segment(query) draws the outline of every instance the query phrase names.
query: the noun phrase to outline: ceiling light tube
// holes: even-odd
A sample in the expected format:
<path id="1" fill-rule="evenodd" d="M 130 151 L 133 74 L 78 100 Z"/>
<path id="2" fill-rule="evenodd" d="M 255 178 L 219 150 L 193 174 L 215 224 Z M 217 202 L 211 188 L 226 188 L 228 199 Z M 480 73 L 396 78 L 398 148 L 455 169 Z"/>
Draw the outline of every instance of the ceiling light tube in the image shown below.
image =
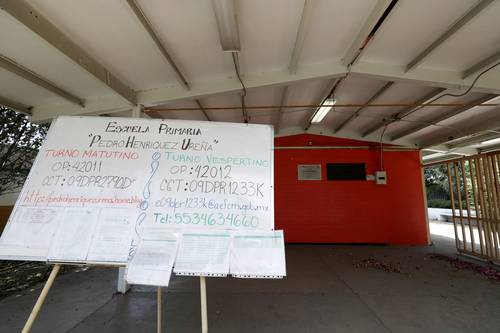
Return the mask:
<path id="1" fill-rule="evenodd" d="M 336 100 L 332 98 L 328 98 L 330 99 L 325 100 L 321 107 L 317 109 L 311 120 L 312 123 L 320 123 L 336 103 Z"/>
<path id="2" fill-rule="evenodd" d="M 234 0 L 212 0 L 212 2 L 216 18 L 218 29 L 220 41 L 223 51 L 232 52 L 240 52 L 240 44 L 238 28 L 237 19 Z"/>

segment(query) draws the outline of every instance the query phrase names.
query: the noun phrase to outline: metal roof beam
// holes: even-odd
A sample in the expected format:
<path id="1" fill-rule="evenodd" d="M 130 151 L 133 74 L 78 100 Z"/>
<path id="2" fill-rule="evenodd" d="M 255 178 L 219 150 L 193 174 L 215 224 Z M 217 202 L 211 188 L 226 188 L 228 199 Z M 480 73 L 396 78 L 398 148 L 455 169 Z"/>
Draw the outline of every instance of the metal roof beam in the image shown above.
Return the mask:
<path id="1" fill-rule="evenodd" d="M 31 110 L 34 108 L 31 106 L 29 106 L 19 102 L 0 96 L 0 105 L 14 110 L 25 114 L 31 115 Z"/>
<path id="2" fill-rule="evenodd" d="M 30 70 L 26 68 L 14 61 L 0 54 L 0 67 L 25 79 L 75 104 L 81 107 L 84 107 L 84 101 L 80 98 L 59 87 L 53 83 Z"/>
<path id="3" fill-rule="evenodd" d="M 351 73 L 358 74 L 386 81 L 407 82 L 422 85 L 438 87 L 445 87 L 454 90 L 463 90 L 474 82 L 474 78 L 470 77 L 464 80 L 461 72 L 450 71 L 424 68 L 417 68 L 409 72 L 404 72 L 404 66 L 378 63 L 373 63 L 365 61 L 358 61 L 351 69 Z M 484 75 L 474 86 L 471 91 L 475 92 L 500 94 L 500 75 Z"/>
<path id="4" fill-rule="evenodd" d="M 352 121 L 358 117 L 362 112 L 366 110 L 367 105 L 373 102 L 392 86 L 395 83 L 391 81 L 387 83 L 381 88 L 373 95 L 370 98 L 366 103 L 365 106 L 363 106 L 359 108 L 348 118 L 336 127 L 333 131 L 335 133 L 339 131 Z"/>
<path id="5" fill-rule="evenodd" d="M 155 89 L 151 89 L 137 92 L 138 102 L 146 107 L 151 107 L 163 105 L 174 102 L 192 100 L 214 95 L 228 93 L 241 93 L 242 87 L 239 81 L 232 78 L 218 78 L 218 79 L 191 84 L 193 88 L 189 91 L 178 85 L 172 86 L 162 86 Z M 300 70 L 296 74 L 292 74 L 287 70 L 283 70 L 269 71 L 256 74 L 249 73 L 245 78 L 245 87 L 248 89 L 269 86 L 283 86 L 315 79 L 328 79 L 337 78 L 345 75 L 345 67 L 338 62 L 330 62 L 326 64 L 309 66 Z M 100 113 L 102 108 L 107 109 L 111 106 L 111 99 L 115 108 L 124 107 L 124 101 L 117 96 L 111 95 L 104 96 L 86 101 L 86 108 L 73 108 L 70 104 L 52 105 L 36 105 L 33 114 L 33 118 L 40 122 L 47 121 L 61 114 L 72 115 L 78 115 Z"/>
<path id="6" fill-rule="evenodd" d="M 465 147 L 472 145 L 477 144 L 481 142 L 493 139 L 500 137 L 500 129 L 496 129 L 491 132 L 482 133 L 462 140 L 457 140 L 456 142 L 445 145 L 450 149 Z"/>
<path id="7" fill-rule="evenodd" d="M 498 97 L 497 95 L 490 94 L 483 96 L 464 106 L 453 109 L 429 120 L 405 130 L 399 132 L 391 136 L 391 140 L 397 140 L 419 131 L 430 126 L 441 122 L 468 110 L 479 104 L 481 104 Z"/>
<path id="8" fill-rule="evenodd" d="M 298 28 L 295 42 L 289 65 L 289 71 L 292 73 L 296 73 L 298 64 L 298 61 L 303 48 L 306 32 L 306 28 L 308 27 L 311 17 L 311 0 L 304 0 L 304 4 L 303 8 L 300 22 Z"/>
<path id="9" fill-rule="evenodd" d="M 137 98 L 135 92 L 120 80 L 95 59 L 91 56 L 81 47 L 67 36 L 58 28 L 34 8 L 24 0 L 18 0 L 14 1 L 6 0 L 0 0 L 0 8 L 9 14 L 50 44 L 68 57 L 127 101 L 132 104 L 137 104 Z"/>
<path id="10" fill-rule="evenodd" d="M 471 83 L 473 78 L 462 80 L 460 72 L 452 72 L 422 69 L 418 69 L 405 74 L 402 67 L 363 62 L 359 62 L 351 68 L 351 75 L 355 75 L 387 81 L 404 82 L 439 87 L 444 87 L 455 90 L 462 89 Z M 169 86 L 164 86 L 137 92 L 138 102 L 146 107 L 150 107 L 167 104 L 172 102 L 192 100 L 218 94 L 241 92 L 241 84 L 233 78 L 224 77 L 202 82 L 193 82 L 189 91 L 179 85 Z M 301 66 L 295 74 L 291 74 L 288 69 L 267 71 L 258 73 L 246 73 L 244 82 L 247 89 L 272 86 L 285 86 L 317 79 L 332 79 L 345 76 L 347 68 L 338 61 L 329 61 L 320 63 Z M 59 105 L 35 105 L 33 112 L 33 118 L 42 121 L 46 121 L 61 114 L 75 115 L 90 114 L 101 112 L 100 105 L 106 109 L 110 107 L 107 97 L 103 96 L 98 98 L 86 101 L 86 108 L 76 107 L 66 103 Z M 476 92 L 500 94 L 500 77 L 493 75 L 485 75 L 472 90 Z M 123 99 L 113 94 L 108 97 L 114 100 L 114 108 L 121 107 L 125 104 Z M 106 99 L 106 103 L 99 103 L 100 99 Z"/>
<path id="11" fill-rule="evenodd" d="M 499 51 L 495 53 L 487 58 L 475 64 L 469 68 L 464 71 L 462 77 L 463 79 L 467 78 L 473 74 L 488 66 L 492 65 L 495 63 L 500 61 L 500 49 Z"/>
<path id="12" fill-rule="evenodd" d="M 450 141 L 459 139 L 464 138 L 479 132 L 491 131 L 495 131 L 495 129 L 500 128 L 500 117 L 497 116 L 497 113 L 493 113 L 482 119 L 475 120 L 474 118 L 468 122 L 467 127 L 464 127 L 459 130 L 450 129 L 446 131 L 440 131 L 435 135 L 428 139 L 419 143 L 418 146 L 423 149 L 432 147 L 438 145 L 445 144 Z M 495 109 L 500 112 L 500 108 Z"/>
<path id="13" fill-rule="evenodd" d="M 392 122 L 409 115 L 414 112 L 418 110 L 423 107 L 420 105 L 415 106 L 411 106 L 403 110 L 388 116 L 366 130 L 362 134 L 362 136 L 365 137 L 378 130 L 382 128 Z M 435 98 L 441 94 L 441 93 L 447 89 L 443 88 L 439 88 L 432 91 L 431 93 L 427 94 L 415 102 L 414 104 L 424 104 Z"/>
<path id="14" fill-rule="evenodd" d="M 479 151 L 475 148 L 467 147 L 453 149 L 449 149 L 446 145 L 438 145 L 431 148 L 428 148 L 422 149 L 422 152 L 430 152 L 430 154 L 437 153 L 447 154 L 464 155 L 472 155 L 477 153 Z"/>
<path id="15" fill-rule="evenodd" d="M 478 149 L 480 153 L 484 153 L 496 151 L 500 150 L 500 145 L 492 145 L 492 146 L 481 148 Z"/>
<path id="16" fill-rule="evenodd" d="M 483 10 L 495 0 L 482 0 L 471 9 L 463 16 L 458 20 L 450 27 L 439 37 L 433 42 L 423 51 L 414 58 L 406 67 L 406 72 L 412 69 L 417 66 L 430 54 L 449 38 L 464 26 Z"/>
<path id="17" fill-rule="evenodd" d="M 331 128 L 327 127 L 322 123 L 315 124 L 315 126 L 311 126 L 306 132 L 304 129 L 303 124 L 298 124 L 292 126 L 282 127 L 279 133 L 275 133 L 277 137 L 294 135 L 307 133 L 308 134 L 313 134 L 331 137 L 336 138 L 342 138 L 367 142 L 372 142 L 368 145 L 375 147 L 380 147 L 380 142 L 390 145 L 394 145 L 394 142 L 390 142 L 385 136 L 381 141 L 379 137 L 375 137 L 367 139 L 362 137 L 359 133 L 352 131 L 344 131 L 337 133 L 332 133 Z M 398 142 L 397 145 L 398 148 L 408 149 L 419 150 L 418 145 L 413 142 Z"/>
<path id="18" fill-rule="evenodd" d="M 343 64 L 347 66 L 354 63 L 359 58 L 360 54 L 368 41 L 372 32 L 372 31 L 384 14 L 387 9 L 391 4 L 392 0 L 378 0 L 374 8 L 355 39 L 342 59 Z"/>
<path id="19" fill-rule="evenodd" d="M 168 52 L 166 47 L 157 34 L 154 29 L 151 23 L 138 3 L 134 0 L 127 0 L 127 2 L 136 16 L 139 20 L 164 57 L 167 61 L 174 71 L 179 82 L 188 90 L 190 89 L 190 85 L 187 80 L 185 76 L 181 71 Z"/>

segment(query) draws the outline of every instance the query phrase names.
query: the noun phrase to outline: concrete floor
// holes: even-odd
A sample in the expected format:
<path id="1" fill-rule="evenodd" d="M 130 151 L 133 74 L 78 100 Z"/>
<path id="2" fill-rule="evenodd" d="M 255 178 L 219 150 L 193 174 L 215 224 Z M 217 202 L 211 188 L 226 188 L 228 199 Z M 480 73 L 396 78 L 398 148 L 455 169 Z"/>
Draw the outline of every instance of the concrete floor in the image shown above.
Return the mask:
<path id="1" fill-rule="evenodd" d="M 500 332 L 500 282 L 490 280 L 470 271 L 458 270 L 449 263 L 429 258 L 427 254 L 435 252 L 449 254 L 454 252 L 453 241 L 436 235 L 434 239 L 439 246 L 419 247 L 328 245 L 287 245 L 287 264 L 288 276 L 282 280 L 243 280 L 231 278 L 220 279 L 212 278 L 207 280 L 209 328 L 211 332 L 447 332 Z M 34 332 L 156 332 L 156 294 L 152 288 L 136 287 L 124 295 L 114 294 L 117 274 L 116 269 L 91 268 L 83 272 L 71 273 L 58 277 L 33 328 Z M 195 278 L 174 277 L 169 288 L 164 293 L 164 332 L 200 332 L 199 280 Z M 19 332 L 39 293 L 40 285 L 32 290 L 0 300 L 0 332 Z M 402 274 L 368 267 L 356 267 L 356 263 L 369 258 L 400 267 Z"/>

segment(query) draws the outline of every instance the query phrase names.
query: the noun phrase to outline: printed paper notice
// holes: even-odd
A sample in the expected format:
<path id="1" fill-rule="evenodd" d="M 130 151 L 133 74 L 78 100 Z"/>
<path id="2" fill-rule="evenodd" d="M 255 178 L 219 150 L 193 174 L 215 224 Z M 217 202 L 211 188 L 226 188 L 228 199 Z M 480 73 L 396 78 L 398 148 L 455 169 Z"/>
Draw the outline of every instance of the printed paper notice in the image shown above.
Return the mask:
<path id="1" fill-rule="evenodd" d="M 126 279 L 127 283 L 132 284 L 159 286 L 168 286 L 177 250 L 177 239 L 172 235 L 171 239 L 155 240 L 141 240 L 134 255 L 128 265 Z"/>
<path id="2" fill-rule="evenodd" d="M 14 217 L 7 225 L 0 240 L 0 258 L 11 259 L 11 253 L 16 253 L 15 259 L 36 260 L 40 260 L 45 261 L 51 241 L 57 226 L 58 209 L 53 208 L 23 207 L 18 207 L 14 213 Z"/>
<path id="3" fill-rule="evenodd" d="M 234 277 L 249 278 L 280 278 L 286 275 L 285 253 L 283 231 L 248 232 L 235 232 L 233 236 L 233 242 L 231 251 L 230 268 L 230 272 Z"/>
<path id="4" fill-rule="evenodd" d="M 101 212 L 87 257 L 87 262 L 98 262 L 121 263 L 126 263 L 128 257 L 132 234 L 132 224 L 131 220 L 134 215 L 134 211 L 123 209 L 106 209 Z"/>
<path id="5" fill-rule="evenodd" d="M 93 208 L 66 208 L 53 239 L 48 256 L 48 261 L 65 262 L 77 262 L 84 263 L 86 259 L 90 244 L 99 213 L 99 209 Z"/>
<path id="6" fill-rule="evenodd" d="M 174 271 L 177 274 L 182 275 L 205 276 L 218 276 L 222 277 L 227 275 L 229 271 L 229 255 L 231 240 L 231 232 L 222 230 L 220 231 L 206 231 L 194 233 L 183 233 L 181 241 L 179 251 L 176 261 Z"/>

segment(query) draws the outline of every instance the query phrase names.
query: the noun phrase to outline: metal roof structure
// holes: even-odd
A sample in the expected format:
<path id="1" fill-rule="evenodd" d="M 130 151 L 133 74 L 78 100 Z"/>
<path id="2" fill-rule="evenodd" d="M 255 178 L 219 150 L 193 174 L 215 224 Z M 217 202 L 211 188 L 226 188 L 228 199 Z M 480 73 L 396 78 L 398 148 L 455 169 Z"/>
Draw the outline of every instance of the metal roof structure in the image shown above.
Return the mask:
<path id="1" fill-rule="evenodd" d="M 76 1 L 54 0 L 0 0 L 0 104 L 31 114 L 33 121 L 46 122 L 59 115 L 110 115 L 274 124 L 277 136 L 304 132 L 423 148 L 426 161 L 472 154 L 494 148 L 500 135 L 500 66 L 494 67 L 500 60 L 500 0 L 271 0 L 215 0 L 211 1 L 139 0 Z M 337 104 L 321 123 L 311 123 L 311 116 L 332 92 Z"/>

